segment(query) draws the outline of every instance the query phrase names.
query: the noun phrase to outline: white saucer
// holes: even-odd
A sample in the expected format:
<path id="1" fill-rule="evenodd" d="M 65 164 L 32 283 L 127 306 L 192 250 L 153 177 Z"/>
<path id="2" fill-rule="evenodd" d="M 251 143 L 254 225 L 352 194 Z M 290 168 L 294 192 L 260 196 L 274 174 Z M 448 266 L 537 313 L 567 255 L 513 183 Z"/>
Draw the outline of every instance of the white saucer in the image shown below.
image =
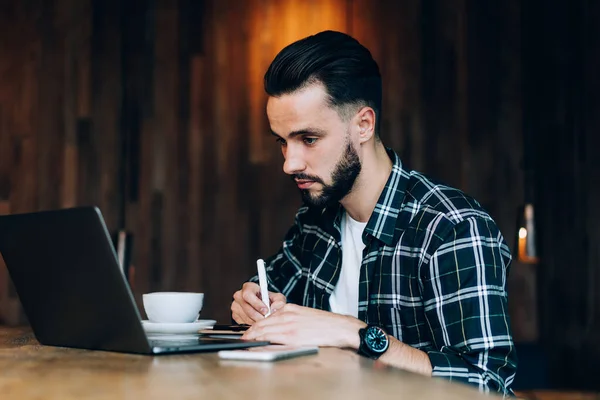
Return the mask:
<path id="1" fill-rule="evenodd" d="M 200 320 L 190 323 L 159 323 L 146 320 L 142 320 L 143 326 L 147 334 L 197 334 L 200 329 L 204 329 L 211 328 L 216 322 L 216 320 Z"/>

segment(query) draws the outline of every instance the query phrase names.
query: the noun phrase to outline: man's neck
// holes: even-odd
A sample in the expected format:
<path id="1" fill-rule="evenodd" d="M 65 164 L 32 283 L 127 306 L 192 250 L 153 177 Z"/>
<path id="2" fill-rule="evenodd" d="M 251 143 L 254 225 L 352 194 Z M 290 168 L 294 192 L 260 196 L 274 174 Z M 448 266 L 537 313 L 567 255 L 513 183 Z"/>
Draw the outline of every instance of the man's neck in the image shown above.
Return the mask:
<path id="1" fill-rule="evenodd" d="M 363 155 L 361 172 L 356 181 L 351 193 L 340 202 L 347 212 L 354 220 L 367 223 L 386 184 L 392 169 L 392 162 L 381 142 L 376 142 L 373 149 L 366 150 Z"/>

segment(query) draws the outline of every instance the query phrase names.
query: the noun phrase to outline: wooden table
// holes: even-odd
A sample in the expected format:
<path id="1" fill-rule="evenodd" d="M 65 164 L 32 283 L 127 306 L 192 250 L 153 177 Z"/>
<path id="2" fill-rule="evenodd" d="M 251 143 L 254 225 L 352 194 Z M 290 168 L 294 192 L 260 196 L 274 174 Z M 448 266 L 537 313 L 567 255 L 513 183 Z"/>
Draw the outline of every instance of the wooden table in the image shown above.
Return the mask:
<path id="1" fill-rule="evenodd" d="M 316 355 L 269 363 L 219 360 L 216 353 L 205 353 L 159 356 L 146 356 L 41 346 L 27 328 L 0 328 L 0 399 L 43 399 L 47 400 L 90 399 L 249 399 L 271 400 L 292 399 L 306 400 L 321 399 L 367 400 L 372 399 L 458 399 L 463 400 L 489 398 L 470 386 L 420 376 L 398 369 L 385 367 L 345 350 L 324 348 Z"/>

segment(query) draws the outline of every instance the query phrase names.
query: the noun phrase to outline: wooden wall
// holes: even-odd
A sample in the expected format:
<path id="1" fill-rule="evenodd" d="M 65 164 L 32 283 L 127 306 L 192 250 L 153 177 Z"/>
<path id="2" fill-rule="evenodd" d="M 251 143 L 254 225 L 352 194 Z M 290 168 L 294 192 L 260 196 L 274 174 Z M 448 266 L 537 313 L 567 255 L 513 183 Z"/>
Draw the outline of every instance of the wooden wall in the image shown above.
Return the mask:
<path id="1" fill-rule="evenodd" d="M 282 158 L 268 131 L 262 77 L 273 56 L 289 42 L 328 28 L 350 33 L 372 50 L 384 77 L 383 140 L 400 153 L 406 164 L 460 188 L 478 198 L 493 215 L 511 246 L 515 244 L 517 211 L 525 197 L 525 174 L 534 176 L 542 259 L 538 266 L 514 262 L 510 278 L 510 309 L 515 337 L 519 341 L 542 341 L 554 354 L 555 376 L 562 386 L 581 385 L 581 368 L 571 368 L 567 378 L 559 366 L 568 361 L 582 366 L 588 347 L 600 351 L 598 332 L 600 268 L 598 213 L 600 166 L 594 149 L 600 148 L 594 128 L 598 128 L 598 29 L 593 22 L 600 14 L 593 0 L 562 1 L 380 0 L 12 0 L 0 4 L 0 214 L 91 204 L 99 205 L 112 232 L 124 229 L 133 235 L 133 273 L 129 278 L 139 305 L 142 293 L 159 290 L 205 291 L 205 316 L 227 321 L 232 293 L 255 271 L 255 259 L 276 251 L 299 203 L 299 194 L 282 171 Z M 4 267 L 0 267 L 0 317 L 11 324 L 24 321 Z"/>
<path id="2" fill-rule="evenodd" d="M 545 2 L 535 0 L 523 8 L 523 15 L 530 23 L 526 29 L 523 58 L 526 87 L 524 92 L 528 152 L 535 176 L 535 200 L 538 205 L 538 222 L 542 260 L 539 272 L 540 304 L 539 309 L 541 340 L 546 344 L 549 366 L 563 365 L 563 368 L 550 368 L 553 379 L 575 386 L 599 390 L 600 386 L 597 377 L 600 365 L 600 155 L 600 82 L 598 75 L 600 60 L 598 49 L 600 45 L 600 5 L 597 1 Z"/>

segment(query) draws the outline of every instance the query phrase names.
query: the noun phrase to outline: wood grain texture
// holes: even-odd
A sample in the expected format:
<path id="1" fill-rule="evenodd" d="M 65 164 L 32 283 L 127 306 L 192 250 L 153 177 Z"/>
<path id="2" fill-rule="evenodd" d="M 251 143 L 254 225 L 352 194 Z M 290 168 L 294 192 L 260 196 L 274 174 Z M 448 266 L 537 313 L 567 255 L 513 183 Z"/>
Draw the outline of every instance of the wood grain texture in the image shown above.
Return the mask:
<path id="1" fill-rule="evenodd" d="M 121 177 L 119 167 L 121 148 L 121 136 L 120 123 L 122 103 L 122 94 L 121 21 L 123 3 L 117 0 L 92 1 L 92 44 L 91 48 L 92 82 L 92 100 L 90 142 L 96 158 L 98 169 L 97 196 L 90 200 L 98 204 L 103 212 L 107 225 L 114 230 L 119 224 L 119 210 L 122 205 L 122 192 L 120 182 Z"/>
<path id="2" fill-rule="evenodd" d="M 476 388 L 437 379 L 430 379 L 401 370 L 386 367 L 346 350 L 323 348 L 319 354 L 271 363 L 244 362 L 220 360 L 215 353 L 173 355 L 156 357 L 41 346 L 28 330 L 0 328 L 0 367 L 4 373 L 0 376 L 0 389 L 6 399 L 33 399 L 42 397 L 49 400 L 90 399 L 116 399 L 135 398 L 154 399 L 175 398 L 179 399 L 214 398 L 225 399 L 247 397 L 275 400 L 285 394 L 286 399 L 323 399 L 337 397 L 351 400 L 368 398 L 389 399 L 405 398 L 462 400 L 495 398 L 478 393 Z"/>
<path id="3" fill-rule="evenodd" d="M 199 290 L 207 292 L 206 314 L 226 320 L 231 293 L 254 271 L 254 260 L 276 251 L 299 203 L 297 193 L 281 170 L 282 156 L 268 133 L 262 77 L 267 67 L 279 50 L 293 41 L 327 28 L 349 32 L 370 48 L 381 67 L 385 85 L 382 128 L 385 142 L 400 153 L 407 164 L 456 185 L 470 177 L 464 189 L 487 200 L 493 213 L 502 208 L 503 201 L 483 185 L 495 169 L 480 165 L 504 133 L 493 131 L 477 147 L 454 139 L 459 131 L 464 133 L 484 107 L 458 98 L 473 91 L 470 69 L 492 74 L 488 63 L 468 58 L 473 35 L 482 35 L 482 47 L 489 32 L 469 25 L 469 19 L 461 20 L 460 11 L 482 13 L 481 9 L 463 9 L 433 1 L 379 2 L 375 8 L 360 0 L 218 2 L 206 1 L 201 4 L 201 22 L 186 18 L 192 3 L 133 1 L 115 2 L 61 0 L 49 8 L 57 17 L 39 27 L 24 15 L 21 24 L 30 30 L 28 45 L 35 56 L 27 67 L 18 71 L 25 89 L 16 106 L 7 100 L 1 104 L 3 128 L 2 143 L 11 143 L 11 161 L 0 165 L 5 182 L 19 181 L 19 190 L 3 189 L 15 211 L 28 211 L 56 205 L 52 187 L 62 187 L 61 205 L 99 204 L 112 232 L 125 228 L 134 236 L 135 295 L 139 305 L 144 291 L 167 290 Z M 518 140 L 507 140 L 499 153 L 509 161 L 503 176 L 513 176 L 518 183 L 518 162 L 509 153 L 520 154 Z M 39 99 L 49 106 L 43 111 L 53 134 L 37 140 L 34 114 Z M 49 83 L 43 75 L 33 75 L 42 61 L 57 78 Z M 512 229 L 513 215 L 507 210 L 500 221 L 503 228 Z M 519 138 L 518 117 L 504 130 Z M 479 168 L 455 161 L 463 154 L 472 158 Z M 39 157 L 41 167 L 36 170 L 22 166 Z M 519 76 L 508 82 L 508 90 L 518 91 Z M 504 119 L 493 113 L 486 115 L 488 125 Z M 16 64 L 24 56 L 15 48 L 12 54 Z M 455 111 L 457 102 L 463 104 L 460 115 Z M 198 22 L 202 30 L 185 26 Z M 506 97 L 505 105 L 519 100 Z M 476 93 L 487 94 L 488 86 Z M 507 11 L 506 22 L 514 16 Z"/>
<path id="4" fill-rule="evenodd" d="M 524 71 L 523 80 L 526 84 L 523 99 L 525 128 L 529 134 L 527 143 L 534 175 L 534 192 L 537 208 L 539 240 L 542 257 L 539 268 L 540 337 L 548 356 L 550 379 L 560 385 L 575 388 L 598 389 L 598 382 L 594 372 L 598 370 L 600 353 L 598 332 L 600 313 L 598 306 L 598 224 L 597 203 L 592 202 L 598 198 L 596 149 L 587 146 L 597 142 L 598 120 L 598 82 L 590 73 L 598 68 L 596 47 L 600 30 L 596 21 L 600 16 L 600 7 L 593 1 L 557 2 L 539 14 L 541 2 L 530 2 L 523 8 L 524 44 Z"/>
<path id="5" fill-rule="evenodd" d="M 10 132 L 8 109 L 5 104 L 3 107 L 0 107 L 0 202 L 5 202 L 8 204 L 11 188 L 11 172 L 13 160 L 12 157 L 13 153 L 12 148 L 12 138 Z"/>
<path id="6" fill-rule="evenodd" d="M 177 264 L 177 253 L 181 250 L 178 213 L 180 195 L 178 189 L 179 174 L 186 174 L 185 162 L 179 167 L 179 156 L 177 144 L 181 134 L 179 127 L 178 114 L 178 74 L 179 68 L 178 45 L 178 14 L 177 9 L 170 1 L 157 1 L 155 28 L 156 35 L 155 48 L 155 71 L 154 90 L 157 95 L 154 100 L 154 142 L 155 150 L 154 189 L 156 193 L 160 193 L 160 214 L 153 217 L 160 218 L 160 230 L 155 231 L 161 250 L 161 257 L 159 261 L 161 273 L 157 280 L 160 290 L 182 290 L 178 287 L 182 282 L 177 282 L 177 272 L 181 266 Z"/>

